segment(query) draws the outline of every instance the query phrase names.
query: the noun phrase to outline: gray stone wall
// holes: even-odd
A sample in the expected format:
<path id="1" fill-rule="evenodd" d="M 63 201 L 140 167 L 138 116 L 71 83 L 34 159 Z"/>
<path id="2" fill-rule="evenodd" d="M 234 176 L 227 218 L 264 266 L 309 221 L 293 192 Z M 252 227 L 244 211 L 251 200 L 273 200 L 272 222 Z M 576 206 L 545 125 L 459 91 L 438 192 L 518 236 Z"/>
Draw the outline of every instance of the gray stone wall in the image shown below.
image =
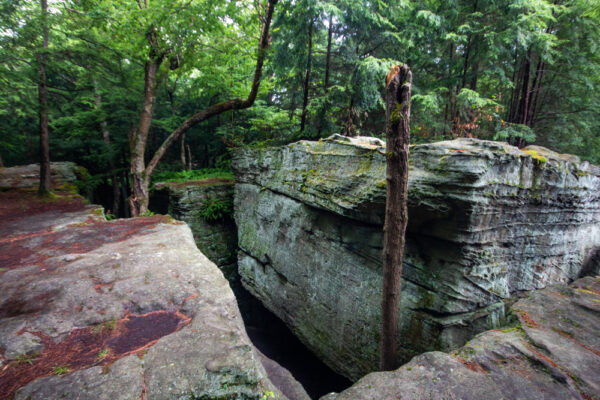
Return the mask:
<path id="1" fill-rule="evenodd" d="M 233 203 L 234 182 L 230 180 L 210 178 L 205 180 L 182 182 L 162 182 L 155 185 L 150 204 L 152 211 L 168 214 L 177 219 L 186 222 L 191 228 L 196 244 L 201 251 L 222 270 L 227 279 L 231 281 L 235 280 L 237 276 L 237 238 L 236 227 L 232 215 L 227 215 L 217 220 L 206 219 L 202 214 L 203 206 L 208 202 Z"/>
<path id="2" fill-rule="evenodd" d="M 534 289 L 577 278 L 584 267 L 590 273 L 599 270 L 597 252 L 600 241 L 600 181 L 598 169 L 572 156 L 559 155 L 542 148 L 519 149 L 502 143 L 465 139 L 411 147 L 409 194 L 409 218 L 400 309 L 399 361 L 406 361 L 425 350 L 458 348 L 476 333 L 499 325 L 504 317 L 504 299 L 517 291 Z M 299 338 L 336 371 L 355 379 L 377 368 L 380 323 L 381 253 L 385 197 L 385 148 L 374 138 L 343 139 L 338 137 L 318 142 L 303 141 L 279 148 L 244 149 L 237 152 L 232 163 L 236 174 L 235 215 L 239 237 L 239 270 L 243 285 L 292 328 Z"/>

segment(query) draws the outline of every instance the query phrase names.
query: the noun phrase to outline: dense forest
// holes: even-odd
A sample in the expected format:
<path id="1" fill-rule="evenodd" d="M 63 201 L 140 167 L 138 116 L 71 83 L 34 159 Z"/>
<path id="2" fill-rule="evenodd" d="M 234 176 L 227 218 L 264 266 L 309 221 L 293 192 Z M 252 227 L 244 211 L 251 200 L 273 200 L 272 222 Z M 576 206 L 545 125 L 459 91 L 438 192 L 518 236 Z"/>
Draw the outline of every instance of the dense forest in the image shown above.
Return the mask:
<path id="1" fill-rule="evenodd" d="M 175 171 L 210 168 L 214 171 L 227 171 L 231 149 L 246 145 L 259 146 L 326 137 L 334 133 L 383 137 L 385 128 L 384 79 L 391 65 L 406 62 L 413 72 L 411 142 L 418 143 L 461 137 L 503 140 L 518 146 L 535 143 L 563 152 L 569 152 L 596 163 L 600 161 L 600 4 L 597 0 L 456 0 L 446 1 L 336 0 L 0 0 L 0 167 L 40 162 L 40 137 L 49 137 L 50 160 L 72 160 L 90 171 L 83 187 L 116 216 L 129 216 L 129 205 L 137 214 L 146 212 L 148 184 Z"/>

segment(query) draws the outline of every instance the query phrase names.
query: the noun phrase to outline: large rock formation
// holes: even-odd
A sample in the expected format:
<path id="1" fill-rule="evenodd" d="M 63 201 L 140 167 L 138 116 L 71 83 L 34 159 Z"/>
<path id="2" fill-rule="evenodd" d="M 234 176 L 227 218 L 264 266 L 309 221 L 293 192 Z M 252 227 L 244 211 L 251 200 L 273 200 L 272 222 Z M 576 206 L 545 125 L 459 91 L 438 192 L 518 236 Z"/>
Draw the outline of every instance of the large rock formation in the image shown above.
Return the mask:
<path id="1" fill-rule="evenodd" d="M 232 216 L 234 181 L 230 179 L 207 178 L 209 179 L 181 182 L 163 182 L 155 184 L 150 206 L 153 211 L 170 215 L 174 218 L 185 222 L 190 226 L 196 243 L 201 252 L 217 265 L 223 272 L 228 280 L 232 282 L 237 280 L 237 229 Z M 212 210 L 225 211 L 224 215 L 210 215 Z"/>
<path id="2" fill-rule="evenodd" d="M 514 399 L 576 399 L 587 400 L 600 398 L 600 281 L 600 277 L 579 279 L 570 286 L 558 285 L 533 293 L 527 298 L 518 301 L 513 308 L 519 320 L 519 324 L 510 329 L 490 331 L 478 335 L 464 347 L 452 354 L 437 352 L 426 353 L 416 357 L 409 363 L 395 371 L 371 373 L 358 381 L 355 385 L 338 395 L 332 394 L 325 396 L 321 400 L 378 400 L 397 399 L 410 400 L 433 399 L 493 400 Z"/>
<path id="3" fill-rule="evenodd" d="M 0 399 L 116 399 L 260 399 L 269 391 L 278 392 L 272 385 L 245 331 L 234 296 L 220 270 L 197 249 L 188 225 L 164 216 L 147 217 L 106 222 L 101 208 L 85 204 L 84 200 L 72 192 L 55 189 L 55 196 L 39 198 L 34 189 L 0 190 Z M 19 176 L 21 169 L 0 169 L 0 186 L 4 187 L 27 178 Z M 55 181 L 69 181 L 69 175 Z"/>
<path id="4" fill-rule="evenodd" d="M 598 168 L 571 156 L 560 155 L 541 148 L 521 150 L 502 143 L 463 139 L 411 147 L 409 194 L 409 218 L 400 309 L 400 361 L 405 362 L 424 351 L 456 348 L 477 333 L 498 325 L 504 316 L 504 299 L 517 291 L 541 288 L 549 284 L 575 279 L 583 272 L 598 271 L 598 249 L 600 245 L 600 181 Z M 336 138 L 315 142 L 303 141 L 279 148 L 240 149 L 232 162 L 236 175 L 235 211 L 239 240 L 239 269 L 244 285 L 280 318 L 286 322 L 302 341 L 334 369 L 355 380 L 377 367 L 380 324 L 381 253 L 385 195 L 385 150 L 380 141 L 370 138 L 348 139 Z"/>

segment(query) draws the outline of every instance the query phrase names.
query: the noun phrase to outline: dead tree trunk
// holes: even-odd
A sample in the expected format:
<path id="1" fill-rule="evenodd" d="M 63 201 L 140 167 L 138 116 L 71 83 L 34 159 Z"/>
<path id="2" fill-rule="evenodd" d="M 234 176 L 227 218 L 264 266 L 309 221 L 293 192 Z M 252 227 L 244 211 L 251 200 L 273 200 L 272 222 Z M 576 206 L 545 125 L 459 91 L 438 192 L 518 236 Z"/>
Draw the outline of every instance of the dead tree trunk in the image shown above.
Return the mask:
<path id="1" fill-rule="evenodd" d="M 382 311 L 382 324 L 380 366 L 382 370 L 391 370 L 397 367 L 398 310 L 400 299 L 402 264 L 405 242 L 405 234 L 408 218 L 407 210 L 408 164 L 410 135 L 410 102 L 412 82 L 412 74 L 409 67 L 405 64 L 392 67 L 388 74 L 386 94 L 386 153 L 387 157 L 386 172 L 387 193 L 384 232 L 383 267 Z"/>
<path id="2" fill-rule="evenodd" d="M 43 34 L 42 52 L 37 52 L 38 70 L 38 90 L 39 112 L 40 150 L 40 177 L 39 194 L 44 195 L 49 193 L 51 189 L 49 146 L 49 130 L 48 126 L 49 118 L 48 95 L 47 85 L 46 62 L 47 57 L 46 52 L 48 48 L 48 26 L 47 17 L 48 13 L 47 6 L 47 0 L 41 0 L 42 26 Z"/>

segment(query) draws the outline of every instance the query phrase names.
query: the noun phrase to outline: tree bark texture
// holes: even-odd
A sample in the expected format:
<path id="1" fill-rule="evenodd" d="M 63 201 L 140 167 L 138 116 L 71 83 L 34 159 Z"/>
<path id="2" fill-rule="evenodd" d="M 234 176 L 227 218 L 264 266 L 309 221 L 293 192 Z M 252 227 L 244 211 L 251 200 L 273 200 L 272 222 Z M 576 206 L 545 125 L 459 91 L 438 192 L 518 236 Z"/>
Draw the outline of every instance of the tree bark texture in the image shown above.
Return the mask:
<path id="1" fill-rule="evenodd" d="M 38 91 L 39 113 L 39 127 L 40 137 L 39 141 L 40 147 L 40 177 L 39 194 L 44 195 L 49 193 L 51 189 L 51 178 L 49 148 L 49 129 L 48 125 L 49 121 L 48 93 L 47 86 L 46 61 L 46 52 L 48 48 L 48 26 L 47 17 L 48 13 L 47 6 L 47 0 L 41 0 L 42 26 L 43 33 L 42 52 L 38 52 L 36 55 L 38 63 Z"/>
<path id="2" fill-rule="evenodd" d="M 328 35 L 327 48 L 326 58 L 325 73 L 324 88 L 324 92 L 327 93 L 328 91 L 330 76 L 330 72 L 331 50 L 332 45 L 333 27 L 333 15 L 331 15 L 329 19 Z"/>
<path id="3" fill-rule="evenodd" d="M 155 91 L 158 71 L 165 56 L 156 56 L 155 51 L 151 49 L 149 59 L 146 63 L 145 68 L 144 103 L 140 115 L 140 119 L 138 127 L 130 141 L 131 163 L 130 161 L 131 185 L 132 194 L 130 198 L 131 211 L 133 216 L 137 216 L 144 213 L 148 210 L 150 176 L 146 175 L 146 168 L 144 159 L 148 136 L 152 120 L 152 114 L 157 92 Z"/>
<path id="4" fill-rule="evenodd" d="M 180 142 L 180 158 L 182 165 L 182 169 L 185 170 L 187 169 L 186 155 L 185 144 L 185 134 L 186 133 L 182 134 Z"/>
<path id="5" fill-rule="evenodd" d="M 384 232 L 382 309 L 382 320 L 380 366 L 382 370 L 391 370 L 397 368 L 398 307 L 399 308 L 403 256 L 405 244 L 405 234 L 408 218 L 407 210 L 408 166 L 410 134 L 410 103 L 412 83 L 412 74 L 409 67 L 405 64 L 392 67 L 388 76 L 386 94 L 386 154 L 387 158 L 386 171 L 386 207 Z"/>
<path id="6" fill-rule="evenodd" d="M 309 25 L 308 38 L 308 51 L 307 64 L 305 73 L 305 77 L 303 91 L 303 102 L 301 118 L 301 125 L 300 130 L 301 134 L 304 131 L 306 123 L 308 101 L 309 99 L 309 90 L 311 69 L 312 59 L 312 53 L 313 49 L 312 40 L 313 35 L 314 19 L 312 19 Z"/>

